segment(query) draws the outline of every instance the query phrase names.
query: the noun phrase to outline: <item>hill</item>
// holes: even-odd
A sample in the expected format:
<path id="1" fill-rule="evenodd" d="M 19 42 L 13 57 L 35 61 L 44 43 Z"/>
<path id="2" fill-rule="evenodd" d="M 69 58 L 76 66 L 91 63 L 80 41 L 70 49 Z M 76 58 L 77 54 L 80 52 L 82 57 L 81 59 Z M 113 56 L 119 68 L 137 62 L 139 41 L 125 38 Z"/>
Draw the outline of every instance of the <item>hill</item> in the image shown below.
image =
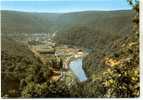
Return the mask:
<path id="1" fill-rule="evenodd" d="M 51 14 L 47 13 L 46 14 L 42 13 L 29 13 L 25 12 L 9 11 L 3 11 L 2 9 L 1 13 L 1 17 L 2 23 L 1 21 L 2 32 L 5 33 L 11 33 L 15 32 L 20 33 L 38 33 L 45 32 L 45 33 L 50 31 L 49 27 L 53 26 L 52 23 L 53 25 L 52 19 L 56 19 L 59 15 L 50 13 Z"/>
<path id="2" fill-rule="evenodd" d="M 57 35 L 55 40 L 60 43 L 65 43 L 75 45 L 82 46 L 90 48 L 94 47 L 95 49 L 97 46 L 97 44 L 105 45 L 104 44 L 119 38 L 122 36 L 126 36 L 129 33 L 131 33 L 132 23 L 132 19 L 134 12 L 132 11 L 95 11 L 91 12 L 87 12 L 73 13 L 64 14 L 60 21 L 63 25 L 60 25 L 64 27 L 63 30 L 60 30 Z M 65 24 L 63 23 L 67 23 L 68 24 Z M 66 21 L 68 22 L 63 22 Z"/>
<path id="3" fill-rule="evenodd" d="M 25 45 L 17 43 L 17 42 L 9 38 L 2 35 L 1 50 L 1 75 L 2 93 L 1 91 L 2 96 L 6 95 L 6 94 L 10 96 L 11 97 L 16 97 L 20 95 L 20 86 L 21 80 L 22 80 L 27 76 L 28 76 L 26 72 L 28 72 L 29 68 L 33 68 L 31 67 L 33 66 L 37 67 L 36 66 L 40 65 L 40 63 L 37 58 L 36 60 L 33 54 Z"/>
<path id="4" fill-rule="evenodd" d="M 129 36 L 126 38 L 119 39 L 115 41 L 114 42 L 110 47 L 113 51 L 111 52 L 105 51 L 101 53 L 97 52 L 93 52 L 89 55 L 88 55 L 84 61 L 84 65 L 83 67 L 86 72 L 86 73 L 88 76 L 88 81 L 81 83 L 79 83 L 71 88 L 71 91 L 75 91 L 73 92 L 73 96 L 78 97 L 91 97 L 96 98 L 94 97 L 101 98 L 133 98 L 138 97 L 140 96 L 139 73 L 140 73 L 139 68 L 139 38 L 138 33 Z"/>
<path id="5" fill-rule="evenodd" d="M 10 37 L 3 35 L 2 36 L 2 44 L 1 67 L 1 84 L 2 86 L 1 91 L 2 89 L 1 94 L 3 98 L 12 98 L 23 97 L 27 98 L 32 97 L 56 97 L 70 97 L 69 89 L 66 85 L 65 80 L 58 81 L 54 81 L 50 80 L 50 77 L 53 73 L 52 69 L 50 69 L 54 67 L 53 66 L 61 65 L 60 64 L 56 59 L 56 58 L 52 56 L 47 58 L 49 58 L 46 65 L 42 64 L 40 60 L 36 57 L 34 55 L 29 49 L 28 47 L 20 42 L 15 41 Z"/>
<path id="6" fill-rule="evenodd" d="M 102 31 L 107 33 L 110 32 L 118 32 L 123 33 L 129 31 L 129 28 L 131 28 L 131 25 L 130 20 L 133 14 L 133 12 L 129 10 L 117 11 L 86 11 L 82 12 L 64 13 L 34 13 L 26 12 L 10 11 L 2 10 L 1 13 L 1 17 L 2 21 L 1 23 L 2 29 L 2 33 L 11 33 L 15 32 L 20 33 L 39 33 L 43 32 L 47 33 L 49 32 L 53 32 L 57 31 L 59 33 L 66 32 L 74 27 L 80 27 L 82 26 L 90 28 L 96 30 L 102 30 Z M 122 29 L 123 26 L 127 26 L 123 28 Z"/>

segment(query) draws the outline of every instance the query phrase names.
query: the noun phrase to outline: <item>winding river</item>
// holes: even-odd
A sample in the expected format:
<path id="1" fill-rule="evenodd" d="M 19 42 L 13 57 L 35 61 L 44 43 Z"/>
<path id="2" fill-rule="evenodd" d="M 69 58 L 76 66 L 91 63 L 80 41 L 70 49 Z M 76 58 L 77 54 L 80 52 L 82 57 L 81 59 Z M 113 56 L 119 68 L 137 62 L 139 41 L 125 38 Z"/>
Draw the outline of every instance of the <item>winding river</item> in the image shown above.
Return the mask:
<path id="1" fill-rule="evenodd" d="M 79 81 L 83 81 L 87 80 L 87 78 L 85 73 L 82 67 L 82 58 L 77 58 L 79 59 L 76 59 L 70 62 L 69 65 L 70 68 L 77 77 L 79 80 Z"/>

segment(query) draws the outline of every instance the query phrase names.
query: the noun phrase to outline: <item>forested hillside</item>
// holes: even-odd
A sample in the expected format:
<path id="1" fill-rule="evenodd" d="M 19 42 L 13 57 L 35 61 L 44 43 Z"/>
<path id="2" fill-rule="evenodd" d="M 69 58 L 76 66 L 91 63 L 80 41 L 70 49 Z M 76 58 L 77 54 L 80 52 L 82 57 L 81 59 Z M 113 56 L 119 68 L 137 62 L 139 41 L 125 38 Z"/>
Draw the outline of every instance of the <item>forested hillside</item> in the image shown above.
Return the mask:
<path id="1" fill-rule="evenodd" d="M 52 72 L 51 68 L 58 65 L 59 67 L 59 62 L 54 58 L 56 57 L 50 57 L 46 65 L 43 64 L 40 59 L 34 56 L 34 55 L 29 49 L 26 45 L 19 43 L 4 35 L 2 35 L 2 44 L 1 59 L 2 57 L 1 64 L 2 67 L 1 72 L 1 96 L 4 98 L 24 97 L 26 98 L 33 97 L 71 97 L 69 87 L 66 86 L 65 81 L 66 80 L 60 81 L 54 81 L 50 80 L 50 75 L 51 77 Z"/>
<path id="2" fill-rule="evenodd" d="M 98 12 L 89 12 L 73 13 L 65 14 L 63 18 L 64 19 L 65 17 L 65 20 L 69 21 L 69 23 L 65 26 L 63 24 L 63 30 L 59 31 L 57 35 L 55 40 L 60 43 L 64 43 L 87 47 L 90 48 L 94 48 L 98 47 L 99 48 L 106 43 L 110 42 L 128 34 L 131 33 L 132 23 L 133 11 L 106 11 L 100 12 L 96 11 Z M 75 18 L 71 22 L 69 20 L 71 19 L 69 18 Z M 66 28 L 68 27 L 66 26 L 72 26 L 70 27 Z M 100 44 L 102 45 L 97 45 Z M 69 15 L 70 17 L 68 17 Z M 62 23 L 62 20 L 61 21 Z"/>
<path id="3" fill-rule="evenodd" d="M 103 33 L 113 33 L 115 32 L 125 34 L 123 33 L 130 32 L 131 25 L 132 26 L 130 21 L 132 16 L 133 16 L 133 11 L 129 10 L 117 11 L 89 11 L 70 13 L 30 13 L 24 12 L 10 11 L 6 11 L 2 10 L 1 13 L 2 17 L 1 15 L 2 23 L 1 21 L 2 27 L 2 32 L 5 33 L 15 33 L 13 32 L 22 33 L 37 33 L 46 32 L 44 33 L 53 32 L 58 32 L 58 35 L 60 40 L 64 38 L 65 37 L 60 37 L 61 35 L 65 35 L 70 32 L 71 33 L 73 33 L 75 29 L 76 30 L 81 27 L 85 27 L 89 30 L 92 29 L 91 31 Z M 80 31 L 79 34 L 80 36 Z"/>
<path id="4" fill-rule="evenodd" d="M 34 56 L 29 49 L 25 46 L 18 43 L 13 40 L 2 35 L 2 42 L 1 59 L 2 57 L 1 64 L 1 70 L 2 76 L 1 80 L 2 88 L 2 96 L 4 96 L 6 94 L 11 94 L 8 96 L 13 97 L 13 96 L 15 97 L 20 95 L 19 89 L 20 85 L 20 81 L 26 77 L 27 76 L 26 73 L 29 67 L 30 68 L 32 66 L 36 66 L 41 63 L 38 63 L 38 60 L 35 59 Z"/>
<path id="5" fill-rule="evenodd" d="M 85 69 L 87 76 L 88 74 L 89 81 L 81 83 L 77 83 L 77 85 L 73 86 L 71 90 L 73 94 L 71 94 L 75 97 L 93 97 L 104 98 L 102 97 L 108 98 L 106 97 L 112 98 L 121 97 L 119 98 L 135 97 L 139 97 L 140 93 L 139 76 L 139 43 L 138 38 L 139 40 L 138 33 L 123 39 L 114 41 L 114 42 L 111 47 L 112 51 L 113 49 L 114 51 L 109 53 L 109 52 L 106 51 L 99 54 L 97 54 L 100 52 L 94 52 L 89 55 L 84 61 L 84 71 Z M 101 55 L 100 54 L 102 54 L 102 57 L 97 57 Z"/>
<path id="6" fill-rule="evenodd" d="M 29 13 L 25 12 L 9 11 L 1 11 L 1 15 L 2 23 L 1 21 L 2 27 L 2 29 L 1 27 L 3 33 L 39 33 L 43 32 L 47 33 L 50 32 L 51 25 L 52 27 L 53 25 L 54 24 L 52 19 L 55 19 L 61 14 L 57 15 L 59 14 L 49 13 L 51 14 L 47 13 L 48 14 L 40 13 Z"/>
<path id="7" fill-rule="evenodd" d="M 120 97 L 124 98 L 131 97 L 139 97 L 140 95 L 140 82 L 139 55 L 139 2 L 132 3 L 134 2 L 130 1 L 129 3 L 133 6 L 133 8 L 136 12 L 136 13 L 132 19 L 133 26 L 132 31 L 132 32 L 128 34 L 128 35 L 121 38 L 116 39 L 115 41 L 109 42 L 105 42 L 107 46 L 103 45 L 100 45 L 104 47 L 101 50 L 99 47 L 97 51 L 96 49 L 98 48 L 93 49 L 95 50 L 87 56 L 84 61 L 84 66 L 83 66 L 89 78 L 89 82 L 86 82 L 81 85 L 76 85 L 78 86 L 73 87 L 73 89 L 77 89 L 78 92 L 75 93 L 75 95 L 83 96 L 88 97 Z M 83 90 L 87 92 L 82 92 Z"/>

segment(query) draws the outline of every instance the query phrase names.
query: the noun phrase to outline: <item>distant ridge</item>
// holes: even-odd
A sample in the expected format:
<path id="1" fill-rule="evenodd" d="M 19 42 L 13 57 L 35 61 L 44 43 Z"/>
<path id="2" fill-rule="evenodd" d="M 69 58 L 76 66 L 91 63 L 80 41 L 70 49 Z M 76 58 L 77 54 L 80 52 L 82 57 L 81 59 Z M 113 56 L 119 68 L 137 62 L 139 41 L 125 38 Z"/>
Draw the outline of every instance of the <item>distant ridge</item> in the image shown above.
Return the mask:
<path id="1" fill-rule="evenodd" d="M 34 13 L 29 12 L 17 11 L 1 10 L 1 25 L 2 33 L 15 33 L 13 32 L 22 33 L 32 33 L 39 32 L 39 33 L 43 32 L 47 33 L 49 32 L 60 31 L 64 31 L 71 28 L 76 25 L 85 26 L 94 27 L 97 25 L 99 25 L 99 22 L 103 21 L 101 20 L 107 21 L 111 19 L 115 21 L 115 20 L 120 22 L 121 19 L 125 20 L 118 24 L 121 25 L 128 24 L 130 26 L 128 22 L 133 14 L 134 13 L 130 10 L 126 10 L 108 11 L 83 11 L 79 12 L 63 13 L 44 13 L 32 12 Z M 98 27 L 102 28 L 101 26 L 105 27 L 104 26 L 104 25 L 105 24 L 101 23 L 100 24 L 104 24 Z M 109 24 L 108 26 L 110 26 Z"/>

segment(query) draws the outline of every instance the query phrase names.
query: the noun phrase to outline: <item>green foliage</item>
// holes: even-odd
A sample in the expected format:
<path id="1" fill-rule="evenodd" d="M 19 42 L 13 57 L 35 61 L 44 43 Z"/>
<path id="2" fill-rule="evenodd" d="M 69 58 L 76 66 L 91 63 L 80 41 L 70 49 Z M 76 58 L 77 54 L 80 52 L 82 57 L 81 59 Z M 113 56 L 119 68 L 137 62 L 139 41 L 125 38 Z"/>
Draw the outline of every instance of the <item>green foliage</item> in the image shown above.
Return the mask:
<path id="1" fill-rule="evenodd" d="M 61 58 L 58 59 L 53 56 L 49 57 L 47 61 L 47 65 L 44 65 L 37 61 L 39 60 L 35 58 L 32 53 L 27 47 L 22 44 L 18 43 L 15 41 L 6 37 L 5 38 L 3 34 L 2 39 L 2 83 L 2 96 L 3 98 L 12 97 L 27 97 L 25 98 L 32 97 L 70 97 L 69 88 L 66 86 L 65 81 L 61 81 L 55 82 L 51 80 L 49 80 L 49 78 L 52 74 L 52 68 L 54 68 L 56 66 L 61 66 L 62 68 L 62 60 L 58 60 Z"/>
<path id="2" fill-rule="evenodd" d="M 1 65 L 2 67 L 1 71 L 2 75 L 1 81 L 2 83 L 2 96 L 6 95 L 10 97 L 15 97 L 20 96 L 20 92 L 21 86 L 20 84 L 22 80 L 27 79 L 27 81 L 34 77 L 31 75 L 35 75 L 36 74 L 35 70 L 37 69 L 40 64 L 37 59 L 35 59 L 34 55 L 32 53 L 25 45 L 18 43 L 15 41 L 9 38 L 2 35 L 2 51 L 1 55 L 2 61 Z M 29 78 L 26 77 L 29 76 Z"/>
<path id="3" fill-rule="evenodd" d="M 2 23 L 2 28 L 1 28 L 3 33 L 35 33 L 40 32 L 38 33 L 44 32 L 45 32 L 45 33 L 49 31 L 49 28 L 47 28 L 51 26 L 50 22 L 51 23 L 49 20 L 49 17 L 47 18 L 48 13 L 47 15 L 43 14 L 31 13 L 20 12 L 14 11 L 1 11 L 1 16 L 2 14 L 1 18 L 2 20 L 1 25 Z M 52 16 L 52 15 L 53 14 L 49 15 Z"/>
<path id="4" fill-rule="evenodd" d="M 56 82 L 52 81 L 47 81 L 41 84 L 32 82 L 31 83 L 30 81 L 26 87 L 25 86 L 22 92 L 21 93 L 22 97 L 70 97 L 69 88 L 67 87 L 66 86 L 64 82 L 65 81 L 60 81 Z"/>
<path id="5" fill-rule="evenodd" d="M 139 40 L 138 42 L 139 37 L 135 34 L 125 39 L 123 39 L 120 41 L 115 41 L 112 46 L 112 49 L 114 49 L 114 52 L 109 52 L 111 53 L 105 52 L 104 53 L 104 57 L 103 57 L 99 59 L 103 60 L 98 63 L 98 66 L 94 66 L 94 64 L 86 63 L 85 62 L 84 68 L 86 72 L 88 75 L 88 81 L 81 83 L 77 83 L 77 84 L 72 86 L 71 90 L 73 98 L 74 97 L 106 97 L 119 98 L 135 97 L 139 97 L 140 93 L 139 78 Z M 93 51 L 92 55 L 94 53 Z"/>
<path id="6" fill-rule="evenodd" d="M 93 88 L 86 88 L 87 93 L 90 91 L 95 91 L 94 96 L 95 97 L 120 97 L 124 98 L 129 97 L 138 97 L 140 96 L 139 75 L 139 31 L 138 23 L 139 19 L 138 14 L 139 9 L 138 2 L 134 4 L 133 5 L 133 9 L 135 6 L 137 12 L 135 19 L 138 20 L 134 25 L 133 28 L 133 34 L 128 35 L 127 37 L 121 38 L 108 45 L 106 44 L 108 48 L 108 52 L 105 47 L 104 45 L 104 50 L 101 51 L 103 52 L 97 51 L 97 50 L 93 52 L 87 57 L 85 62 L 84 63 L 84 68 L 86 72 L 89 77 L 90 81 L 86 83 L 85 87 L 89 85 L 91 85 L 88 87 L 92 87 L 92 85 L 97 85 Z M 104 90 L 105 91 L 100 91 L 100 90 Z M 83 88 L 79 89 L 82 90 Z M 98 93 L 98 95 L 95 94 Z M 110 50 L 109 48 L 110 46 Z"/>
<path id="7" fill-rule="evenodd" d="M 95 29 L 98 33 L 98 30 L 105 33 L 113 33 L 118 32 L 123 34 L 126 33 L 130 32 L 131 25 L 130 21 L 132 17 L 133 13 L 132 11 L 91 11 L 79 12 L 62 14 L 50 13 L 31 13 L 12 11 L 8 11 L 2 10 L 1 13 L 2 17 L 1 15 L 2 22 L 1 23 L 2 28 L 2 33 L 39 33 L 43 32 L 47 33 L 52 32 L 62 33 L 66 33 L 67 30 L 70 30 L 67 32 L 70 32 L 73 27 L 83 27 L 81 26 L 87 27 L 91 29 Z M 123 26 L 126 26 L 126 28 L 123 28 Z"/>
<path id="8" fill-rule="evenodd" d="M 113 42 L 115 40 L 119 38 L 123 37 L 128 34 L 131 33 L 132 23 L 132 17 L 134 13 L 133 11 L 111 11 L 107 12 L 101 11 L 97 12 L 91 11 L 92 12 L 87 12 L 73 13 L 65 14 L 61 20 L 62 25 L 59 25 L 65 27 L 59 31 L 55 38 L 55 40 L 59 43 L 68 44 L 90 48 L 106 48 L 103 46 L 107 43 Z M 64 22 L 67 22 L 67 24 L 65 25 L 64 26 Z M 66 20 L 67 18 L 67 21 Z"/>
<path id="9" fill-rule="evenodd" d="M 26 98 L 31 97 L 39 97 L 43 95 L 43 94 L 47 92 L 47 90 L 48 86 L 46 82 L 42 84 L 37 84 L 33 82 L 29 82 L 27 86 L 26 84 L 26 88 L 25 86 L 23 90 L 21 93 L 22 97 L 28 97 Z"/>

